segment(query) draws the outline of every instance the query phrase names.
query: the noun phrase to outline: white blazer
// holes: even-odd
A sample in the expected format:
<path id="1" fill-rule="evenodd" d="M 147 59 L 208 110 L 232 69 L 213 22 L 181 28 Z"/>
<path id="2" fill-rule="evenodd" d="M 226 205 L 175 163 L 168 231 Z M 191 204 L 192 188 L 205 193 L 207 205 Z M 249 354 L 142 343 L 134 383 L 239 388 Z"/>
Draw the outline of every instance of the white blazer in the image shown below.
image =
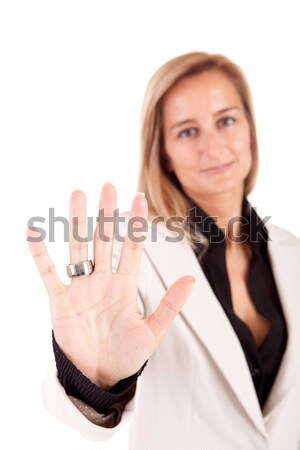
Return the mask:
<path id="1" fill-rule="evenodd" d="M 248 366 L 240 343 L 220 303 L 214 294 L 204 274 L 192 249 L 185 239 L 178 243 L 167 242 L 166 238 L 178 235 L 159 224 L 156 243 L 151 238 L 151 227 L 144 246 L 139 279 L 139 287 L 145 315 L 153 311 L 169 286 L 182 275 L 192 275 L 197 279 L 193 291 L 159 347 L 149 360 L 147 366 L 138 380 L 136 395 L 125 407 L 120 425 L 110 430 L 91 423 L 71 401 L 58 381 L 54 359 L 50 364 L 44 383 L 44 399 L 47 407 L 53 415 L 75 428 L 90 440 L 106 440 L 128 420 L 132 418 L 128 448 L 133 450 L 300 450 L 300 240 L 287 231 L 274 225 L 266 223 L 271 240 L 268 244 L 271 263 L 288 329 L 288 344 L 277 376 L 262 413 L 257 397 Z M 120 250 L 116 245 L 115 264 Z"/>

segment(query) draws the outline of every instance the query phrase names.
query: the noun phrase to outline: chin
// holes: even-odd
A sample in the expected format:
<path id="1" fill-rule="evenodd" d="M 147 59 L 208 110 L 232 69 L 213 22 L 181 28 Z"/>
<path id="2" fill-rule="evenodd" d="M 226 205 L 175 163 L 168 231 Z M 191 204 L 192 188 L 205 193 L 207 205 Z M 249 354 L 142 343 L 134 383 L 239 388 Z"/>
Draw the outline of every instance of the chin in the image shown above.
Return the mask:
<path id="1" fill-rule="evenodd" d="M 231 182 L 223 183 L 217 186 L 215 185 L 210 187 L 206 187 L 206 189 L 200 188 L 198 191 L 199 195 L 200 193 L 205 196 L 210 196 L 221 195 L 227 193 L 232 192 L 232 194 L 235 194 L 238 189 L 239 192 L 244 190 L 244 181 L 238 181 L 240 182 L 232 181 Z"/>

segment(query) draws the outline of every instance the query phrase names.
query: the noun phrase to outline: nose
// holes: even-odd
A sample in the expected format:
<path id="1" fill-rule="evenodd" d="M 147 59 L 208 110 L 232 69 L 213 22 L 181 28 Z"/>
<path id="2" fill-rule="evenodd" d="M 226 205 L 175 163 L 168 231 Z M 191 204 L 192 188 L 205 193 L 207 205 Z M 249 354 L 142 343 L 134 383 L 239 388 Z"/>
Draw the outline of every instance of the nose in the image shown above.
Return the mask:
<path id="1" fill-rule="evenodd" d="M 202 153 L 206 153 L 206 155 L 211 157 L 212 158 L 218 157 L 220 155 L 221 151 L 221 145 L 220 138 L 215 131 L 206 131 L 202 130 L 199 141 L 199 151 Z"/>

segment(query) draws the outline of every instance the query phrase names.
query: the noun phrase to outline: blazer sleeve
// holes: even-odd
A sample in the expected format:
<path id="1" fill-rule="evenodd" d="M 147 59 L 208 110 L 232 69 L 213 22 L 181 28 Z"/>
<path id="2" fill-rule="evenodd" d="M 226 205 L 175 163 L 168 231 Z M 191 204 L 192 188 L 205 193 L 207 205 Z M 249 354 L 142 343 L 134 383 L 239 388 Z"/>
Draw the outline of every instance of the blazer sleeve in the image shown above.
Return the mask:
<path id="1" fill-rule="evenodd" d="M 102 441 L 110 438 L 131 419 L 135 409 L 139 388 L 139 383 L 137 382 L 136 390 L 132 399 L 127 403 L 123 409 L 124 405 L 118 405 L 123 410 L 121 419 L 118 425 L 112 428 L 107 428 L 109 421 L 113 420 L 112 415 L 106 415 L 97 413 L 94 409 L 80 400 L 72 396 L 68 396 L 59 381 L 57 375 L 57 371 L 54 357 L 49 363 L 44 380 L 42 393 L 44 402 L 49 412 L 59 420 L 77 430 L 87 439 L 94 441 Z"/>
<path id="2" fill-rule="evenodd" d="M 134 412 L 139 390 L 139 380 L 132 388 L 129 402 L 123 400 L 114 405 L 119 414 L 112 413 L 107 415 L 99 413 L 94 409 L 83 401 L 71 395 L 67 395 L 58 378 L 58 374 L 54 356 L 53 354 L 45 374 L 42 392 L 43 399 L 46 407 L 52 415 L 66 424 L 78 430 L 86 439 L 100 441 L 106 440 L 110 438 L 131 419 Z M 117 268 L 122 247 L 122 242 L 114 242 L 112 264 L 113 272 Z M 145 286 L 141 282 L 142 277 L 139 277 L 138 290 L 138 305 L 143 315 L 145 310 L 143 299 L 145 295 Z"/>

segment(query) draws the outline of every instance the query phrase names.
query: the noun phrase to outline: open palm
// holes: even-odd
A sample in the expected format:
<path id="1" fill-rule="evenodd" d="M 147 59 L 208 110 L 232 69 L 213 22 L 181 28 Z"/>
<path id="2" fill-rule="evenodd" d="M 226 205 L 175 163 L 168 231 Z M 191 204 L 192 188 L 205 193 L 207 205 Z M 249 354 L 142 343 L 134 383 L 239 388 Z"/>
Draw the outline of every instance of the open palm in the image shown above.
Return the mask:
<path id="1" fill-rule="evenodd" d="M 61 281 L 42 241 L 28 243 L 31 252 L 48 293 L 53 329 L 56 340 L 61 349 L 72 362 L 89 378 L 97 385 L 108 389 L 122 379 L 134 374 L 150 356 L 157 347 L 186 300 L 193 286 L 194 277 L 185 276 L 176 281 L 168 290 L 154 312 L 148 317 L 143 316 L 137 304 L 138 292 L 138 276 L 143 246 L 143 242 L 137 242 L 126 234 L 116 272 L 112 272 L 112 257 L 114 225 L 113 221 L 105 221 L 98 216 L 98 221 L 94 235 L 94 271 L 89 275 L 71 277 L 71 285 L 65 285 Z M 86 198 L 82 191 L 74 191 L 70 198 L 70 263 L 75 264 L 88 260 L 88 244 L 75 239 L 74 226 L 74 217 L 78 218 L 77 235 L 86 238 Z M 117 205 L 117 194 L 113 185 L 108 183 L 103 186 L 100 199 L 99 210 L 104 212 L 104 218 L 112 218 Z M 129 218 L 140 217 L 147 219 L 147 202 L 143 194 L 138 193 L 133 200 Z M 39 233 L 27 228 L 27 237 L 37 237 Z M 135 232 L 136 238 L 143 232 Z M 104 234 L 99 233 L 100 224 Z"/>

